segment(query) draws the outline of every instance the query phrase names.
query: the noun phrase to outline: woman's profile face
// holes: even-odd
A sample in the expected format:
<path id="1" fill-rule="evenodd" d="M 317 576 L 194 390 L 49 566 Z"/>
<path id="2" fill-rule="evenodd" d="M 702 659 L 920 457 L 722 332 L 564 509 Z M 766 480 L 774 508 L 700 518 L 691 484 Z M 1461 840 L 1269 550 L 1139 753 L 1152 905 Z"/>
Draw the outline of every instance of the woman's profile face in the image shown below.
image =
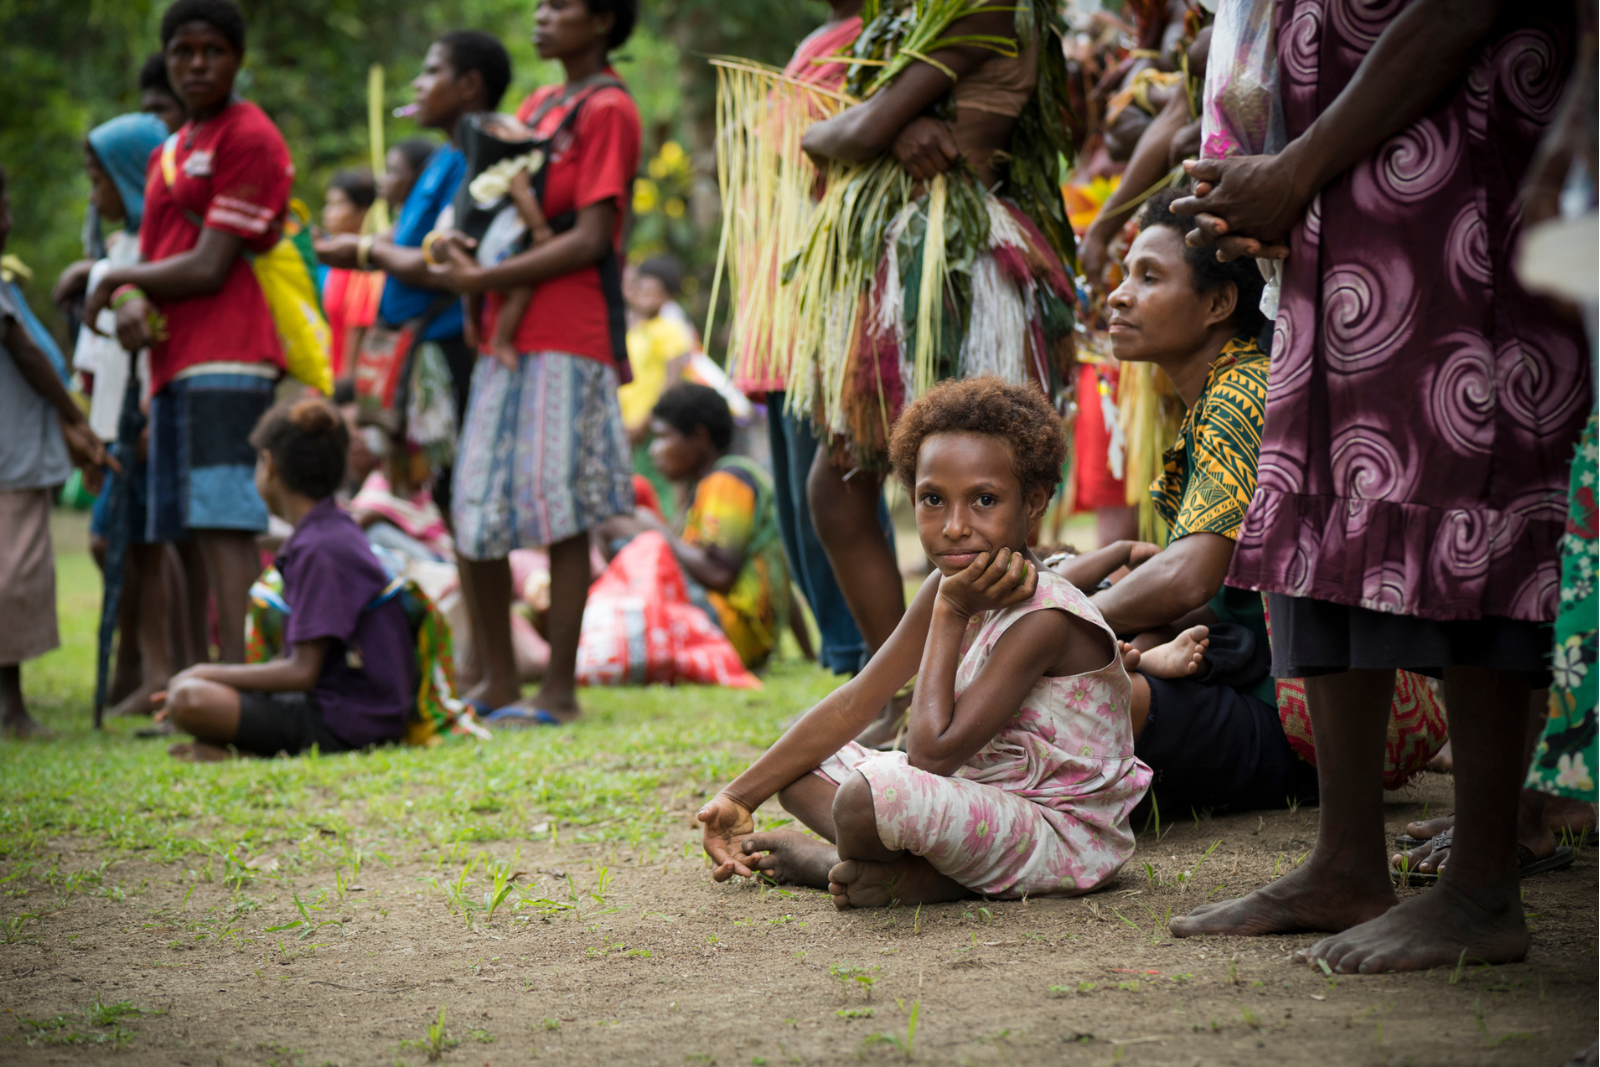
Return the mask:
<path id="1" fill-rule="evenodd" d="M 1192 270 L 1185 257 L 1184 237 L 1168 226 L 1151 226 L 1140 233 L 1131 246 L 1124 262 L 1125 278 L 1108 299 L 1110 336 L 1114 354 L 1119 360 L 1161 363 L 1188 357 L 1207 343 L 1211 326 L 1213 294 L 1203 294 L 1194 290 Z"/>
<path id="2" fill-rule="evenodd" d="M 596 15 L 591 12 L 585 0 L 541 0 L 536 10 L 533 42 L 541 59 L 558 60 L 592 50 L 598 45 L 603 48 L 614 18 L 611 14 Z"/>
<path id="3" fill-rule="evenodd" d="M 191 115 L 212 112 L 229 98 L 243 57 L 225 36 L 208 22 L 192 21 L 179 27 L 166 46 L 165 52 L 169 81 Z"/>

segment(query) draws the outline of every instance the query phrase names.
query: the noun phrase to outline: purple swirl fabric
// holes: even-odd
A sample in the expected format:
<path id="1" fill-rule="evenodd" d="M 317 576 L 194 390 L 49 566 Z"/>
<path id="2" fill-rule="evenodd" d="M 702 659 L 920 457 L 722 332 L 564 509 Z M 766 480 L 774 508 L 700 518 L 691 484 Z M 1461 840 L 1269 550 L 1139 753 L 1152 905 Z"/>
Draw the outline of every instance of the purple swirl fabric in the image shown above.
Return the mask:
<path id="1" fill-rule="evenodd" d="M 1582 334 L 1516 283 L 1511 262 L 1519 231 L 1517 190 L 1545 126 L 1553 117 L 1572 59 L 1573 26 L 1551 17 L 1559 5 L 1510 6 L 1467 74 L 1426 113 L 1322 190 L 1291 237 L 1273 349 L 1258 485 L 1235 551 L 1229 585 L 1441 620 L 1497 616 L 1547 622 L 1556 615 L 1569 463 L 1589 407 L 1589 373 Z M 1279 7 L 1280 81 L 1289 137 L 1298 136 L 1337 95 L 1406 0 L 1282 0 Z"/>

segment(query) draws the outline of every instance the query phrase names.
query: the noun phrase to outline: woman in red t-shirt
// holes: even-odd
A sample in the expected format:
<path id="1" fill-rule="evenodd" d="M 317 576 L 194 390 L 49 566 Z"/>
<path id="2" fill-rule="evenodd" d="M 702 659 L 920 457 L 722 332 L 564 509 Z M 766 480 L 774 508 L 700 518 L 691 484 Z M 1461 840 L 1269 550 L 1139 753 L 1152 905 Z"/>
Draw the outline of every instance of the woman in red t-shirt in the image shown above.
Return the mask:
<path id="1" fill-rule="evenodd" d="M 561 61 L 566 82 L 536 90 L 517 114 L 540 137 L 552 136 L 541 204 L 557 235 L 537 247 L 485 268 L 453 242 L 439 279 L 456 292 L 486 295 L 479 338 L 494 339 L 504 290 L 533 285 L 533 296 L 515 332 L 516 364 L 509 367 L 481 348 L 454 472 L 454 532 L 463 590 L 484 676 L 467 700 L 499 723 L 562 723 L 576 717 L 575 668 L 580 627 L 590 579 L 588 530 L 614 515 L 632 512 L 631 458 L 616 394 L 622 353 L 620 292 L 605 282 L 620 275 L 623 219 L 640 156 L 640 120 L 633 102 L 608 64 L 608 53 L 626 41 L 636 20 L 637 0 L 542 0 L 537 9 L 534 42 L 541 58 Z M 532 707 L 521 707 L 509 623 L 510 595 L 509 551 L 519 547 L 547 547 L 552 578 L 549 614 L 550 663 Z"/>
<path id="2" fill-rule="evenodd" d="M 183 99 L 189 119 L 149 160 L 140 242 L 144 262 L 109 270 L 86 302 L 85 320 L 91 322 L 108 305 L 115 308 L 118 337 L 129 352 L 149 347 L 151 374 L 146 537 L 151 544 L 193 540 L 200 551 L 217 612 L 221 660 L 242 663 L 248 590 L 262 569 L 255 539 L 268 526 L 268 511 L 254 484 L 255 456 L 247 435 L 270 405 L 285 363 L 276 327 L 247 255 L 269 251 L 280 238 L 293 176 L 290 152 L 279 131 L 259 106 L 233 96 L 234 83 L 245 54 L 245 21 L 234 0 L 175 0 L 162 15 L 161 36 L 170 82 Z"/>

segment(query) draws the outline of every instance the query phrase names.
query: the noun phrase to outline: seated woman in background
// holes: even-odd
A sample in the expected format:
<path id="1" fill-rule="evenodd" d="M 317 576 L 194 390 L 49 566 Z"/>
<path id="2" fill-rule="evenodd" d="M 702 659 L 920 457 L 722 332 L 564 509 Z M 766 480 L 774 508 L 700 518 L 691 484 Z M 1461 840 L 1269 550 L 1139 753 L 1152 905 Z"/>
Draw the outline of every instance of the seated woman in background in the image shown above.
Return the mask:
<path id="1" fill-rule="evenodd" d="M 644 508 L 612 520 L 603 530 L 607 544 L 649 528 L 666 535 L 690 585 L 690 597 L 722 628 L 747 668 L 763 665 L 777 646 L 790 609 L 790 583 L 780 537 L 772 488 L 766 473 L 748 458 L 727 454 L 735 425 L 726 401 L 712 387 L 683 382 L 667 390 L 652 409 L 650 458 L 664 477 L 681 486 L 680 499 L 685 502 L 672 528 Z"/>

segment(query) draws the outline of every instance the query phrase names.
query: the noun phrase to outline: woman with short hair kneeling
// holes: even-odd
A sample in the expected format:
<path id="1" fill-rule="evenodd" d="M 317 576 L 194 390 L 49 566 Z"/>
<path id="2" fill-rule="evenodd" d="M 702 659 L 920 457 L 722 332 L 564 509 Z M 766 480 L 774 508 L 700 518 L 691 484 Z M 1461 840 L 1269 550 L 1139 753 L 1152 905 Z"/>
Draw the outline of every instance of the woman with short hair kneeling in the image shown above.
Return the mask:
<path id="1" fill-rule="evenodd" d="M 773 747 L 698 813 L 716 879 L 761 874 L 786 882 L 828 888 L 839 908 L 948 900 L 975 893 L 1002 898 L 1086 892 L 1105 884 L 1131 855 L 1135 843 L 1127 817 L 1147 788 L 1152 772 L 1134 756 L 1129 710 L 1130 684 L 1114 635 L 1085 596 L 1067 581 L 1041 568 L 1026 540 L 1059 479 L 1065 448 L 1060 420 L 1038 388 L 987 377 L 939 384 L 909 407 L 894 428 L 889 453 L 894 469 L 913 496 L 921 543 L 939 573 L 926 581 L 898 627 L 861 673 L 802 717 Z M 876 753 L 852 741 L 898 689 L 916 676 L 905 752 Z M 776 792 L 785 808 L 829 843 L 793 831 L 754 834 L 752 811 Z"/>
<path id="2" fill-rule="evenodd" d="M 196 665 L 177 676 L 158 715 L 196 738 L 195 743 L 174 745 L 172 755 L 195 760 L 225 759 L 237 753 L 265 756 L 300 753 L 315 746 L 326 754 L 400 740 L 417 688 L 416 645 L 400 600 L 382 597 L 389 581 L 359 526 L 339 508 L 334 496 L 343 479 L 350 438 L 339 411 L 320 396 L 282 402 L 263 414 L 249 441 L 259 451 L 254 484 L 271 511 L 295 526 L 275 563 L 283 578 L 282 598 L 288 607 L 283 636 L 285 655 L 269 663 L 245 665 Z"/>

